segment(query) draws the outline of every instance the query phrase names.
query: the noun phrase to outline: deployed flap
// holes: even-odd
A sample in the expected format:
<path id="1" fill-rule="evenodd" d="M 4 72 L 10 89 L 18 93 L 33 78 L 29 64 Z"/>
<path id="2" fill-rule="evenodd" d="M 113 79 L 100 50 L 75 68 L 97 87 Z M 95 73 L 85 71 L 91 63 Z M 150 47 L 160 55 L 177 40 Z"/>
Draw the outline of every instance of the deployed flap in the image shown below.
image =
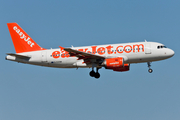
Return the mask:
<path id="1" fill-rule="evenodd" d="M 22 55 L 11 53 L 7 53 L 7 55 L 14 56 L 18 58 L 25 59 L 29 59 L 31 57 Z"/>
<path id="2" fill-rule="evenodd" d="M 100 59 L 105 58 L 105 57 L 97 55 L 84 52 L 76 50 L 69 48 L 64 48 L 65 51 L 69 52 L 69 53 L 71 56 L 75 56 L 79 58 L 80 59 L 88 59 L 86 58 L 93 59 Z"/>

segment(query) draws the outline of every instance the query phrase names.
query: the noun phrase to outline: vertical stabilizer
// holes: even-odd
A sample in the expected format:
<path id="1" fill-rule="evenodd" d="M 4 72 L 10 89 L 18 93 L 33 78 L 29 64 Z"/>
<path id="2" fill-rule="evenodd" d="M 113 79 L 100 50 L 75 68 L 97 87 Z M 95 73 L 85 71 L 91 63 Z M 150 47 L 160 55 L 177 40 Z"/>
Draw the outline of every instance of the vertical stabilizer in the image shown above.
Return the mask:
<path id="1" fill-rule="evenodd" d="M 13 42 L 15 49 L 16 53 L 28 52 L 32 51 L 45 50 L 45 49 L 40 47 L 25 31 L 16 23 L 7 23 L 8 28 Z"/>

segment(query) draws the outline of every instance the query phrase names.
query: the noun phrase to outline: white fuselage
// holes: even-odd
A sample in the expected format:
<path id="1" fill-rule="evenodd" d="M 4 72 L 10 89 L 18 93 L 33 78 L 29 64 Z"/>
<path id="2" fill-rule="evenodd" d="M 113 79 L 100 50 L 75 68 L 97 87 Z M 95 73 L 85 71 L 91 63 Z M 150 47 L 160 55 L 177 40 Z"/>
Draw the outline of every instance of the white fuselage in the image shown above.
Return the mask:
<path id="1" fill-rule="evenodd" d="M 168 48 L 164 47 L 157 47 L 160 46 L 164 46 L 163 44 L 155 42 L 137 42 L 133 43 L 114 44 L 102 45 L 98 45 L 79 47 L 74 47 L 70 48 L 73 49 L 84 52 L 97 55 L 102 56 L 105 58 L 110 58 L 123 57 L 124 59 L 124 63 L 130 63 L 128 64 L 135 63 L 149 62 L 156 61 L 166 59 L 171 57 L 174 55 L 174 51 Z M 60 49 L 52 49 L 37 51 L 29 52 L 19 53 L 19 55 L 23 55 L 31 57 L 28 59 L 23 59 L 8 55 L 6 58 L 8 60 L 16 61 L 18 62 L 36 65 L 51 67 L 64 68 L 69 68 L 88 67 L 92 67 L 92 64 L 90 64 L 84 63 L 84 59 L 78 59 L 78 57 L 71 56 L 65 51 L 59 48 Z"/>

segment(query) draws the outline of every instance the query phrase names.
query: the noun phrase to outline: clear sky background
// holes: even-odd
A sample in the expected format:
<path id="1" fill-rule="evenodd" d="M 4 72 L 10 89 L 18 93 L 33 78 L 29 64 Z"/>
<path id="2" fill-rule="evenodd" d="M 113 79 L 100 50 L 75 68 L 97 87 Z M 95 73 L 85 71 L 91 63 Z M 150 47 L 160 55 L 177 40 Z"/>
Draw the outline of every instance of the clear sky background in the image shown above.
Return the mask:
<path id="1" fill-rule="evenodd" d="M 0 65 L 0 120 L 180 120 L 180 114 L 180 57 L 179 48 L 180 42 L 180 0 L 86 0 L 31 0 L 27 1 L 15 0 L 1 0 L 0 3 Z M 115 72 L 103 69 L 99 70 L 101 76 L 98 80 L 89 76 L 90 69 L 67 69 L 49 68 L 18 63 L 5 60 L 6 53 L 15 53 L 14 47 L 7 26 L 8 22 L 17 22 L 41 47 L 48 48 L 58 48 L 58 46 L 68 47 L 72 46 L 81 46 L 131 42 L 149 41 L 159 42 L 164 44 L 175 51 L 175 55 L 169 59 L 152 63 L 152 69 L 154 70 L 152 74 L 148 73 L 148 68 L 146 63 L 136 64 L 131 64 L 131 70 L 127 72 Z"/>

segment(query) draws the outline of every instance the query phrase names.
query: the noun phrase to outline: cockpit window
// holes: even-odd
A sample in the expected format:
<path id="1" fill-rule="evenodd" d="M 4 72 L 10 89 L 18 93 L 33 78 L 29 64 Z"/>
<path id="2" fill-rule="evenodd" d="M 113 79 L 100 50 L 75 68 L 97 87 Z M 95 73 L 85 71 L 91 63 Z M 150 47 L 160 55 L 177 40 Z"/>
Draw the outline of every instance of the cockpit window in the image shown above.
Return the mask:
<path id="1" fill-rule="evenodd" d="M 157 46 L 157 49 L 166 48 L 168 48 L 166 46 L 162 45 L 161 46 Z"/>

